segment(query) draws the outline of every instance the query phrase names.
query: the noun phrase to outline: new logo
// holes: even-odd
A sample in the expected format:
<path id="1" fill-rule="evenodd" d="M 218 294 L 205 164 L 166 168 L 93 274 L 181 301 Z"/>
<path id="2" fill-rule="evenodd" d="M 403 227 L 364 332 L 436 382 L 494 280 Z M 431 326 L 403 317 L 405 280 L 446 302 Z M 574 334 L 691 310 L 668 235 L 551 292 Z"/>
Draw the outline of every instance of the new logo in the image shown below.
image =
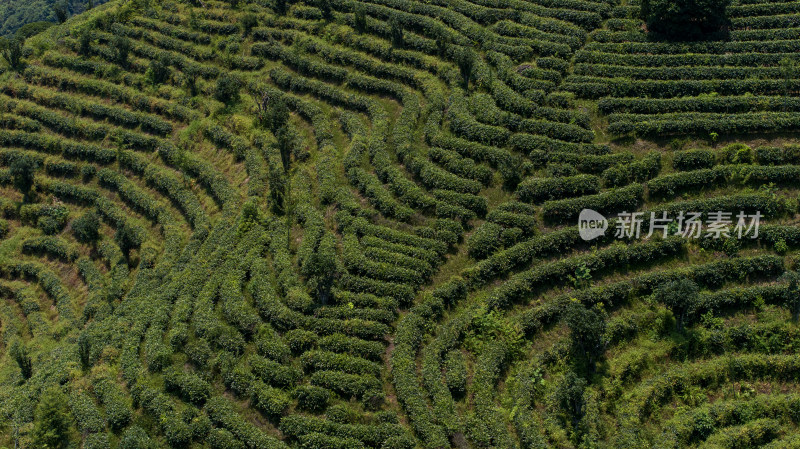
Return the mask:
<path id="1" fill-rule="evenodd" d="M 608 221 L 603 215 L 591 209 L 583 209 L 579 215 L 579 221 L 578 225 L 580 237 L 586 241 L 590 241 L 604 235 L 608 227 Z"/>

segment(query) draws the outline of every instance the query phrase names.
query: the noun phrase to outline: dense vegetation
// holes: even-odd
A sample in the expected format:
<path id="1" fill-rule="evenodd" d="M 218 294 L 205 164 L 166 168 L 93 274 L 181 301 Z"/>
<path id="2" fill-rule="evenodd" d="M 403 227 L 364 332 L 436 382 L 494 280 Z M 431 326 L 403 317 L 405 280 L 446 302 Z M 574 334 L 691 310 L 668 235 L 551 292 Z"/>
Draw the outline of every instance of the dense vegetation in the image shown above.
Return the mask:
<path id="1" fill-rule="evenodd" d="M 727 32 L 686 43 L 651 35 L 639 3 L 613 0 L 225 0 L 114 0 L 32 37 L 3 41 L 0 80 L 0 448 L 291 448 L 797 447 L 800 411 L 800 298 L 798 202 L 800 191 L 800 69 L 800 2 L 739 0 L 726 7 Z M 762 212 L 757 238 L 687 239 L 677 236 L 619 240 L 611 233 L 586 243 L 574 225 L 584 207 L 603 212 Z"/>
<path id="2" fill-rule="evenodd" d="M 9 36 L 14 34 L 25 25 L 40 22 L 62 23 L 72 15 L 79 14 L 96 6 L 104 3 L 109 0 L 4 0 L 0 5 L 0 36 Z"/>

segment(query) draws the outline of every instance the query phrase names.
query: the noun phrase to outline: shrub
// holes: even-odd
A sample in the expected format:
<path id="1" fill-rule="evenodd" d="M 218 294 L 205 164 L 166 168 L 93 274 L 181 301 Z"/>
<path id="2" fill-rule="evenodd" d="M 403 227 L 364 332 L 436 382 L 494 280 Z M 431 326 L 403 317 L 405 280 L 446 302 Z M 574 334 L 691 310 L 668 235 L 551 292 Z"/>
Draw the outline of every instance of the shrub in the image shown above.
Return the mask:
<path id="1" fill-rule="evenodd" d="M 131 44 L 130 39 L 121 33 L 115 33 L 112 43 L 113 51 L 114 49 L 113 61 L 121 66 L 126 67 L 128 63 L 128 56 L 131 48 Z"/>
<path id="2" fill-rule="evenodd" d="M 675 153 L 673 157 L 673 166 L 676 170 L 687 171 L 711 168 L 715 162 L 715 154 L 710 150 L 704 150 L 699 149 Z"/>
<path id="3" fill-rule="evenodd" d="M 212 429 L 208 436 L 207 440 L 209 445 L 212 449 L 247 449 L 244 443 L 236 439 L 232 433 L 224 429 Z"/>
<path id="4" fill-rule="evenodd" d="M 154 446 L 146 431 L 137 425 L 133 425 L 125 430 L 123 433 L 118 446 L 119 449 L 152 449 Z"/>
<path id="5" fill-rule="evenodd" d="M 503 229 L 500 225 L 490 222 L 486 222 L 476 229 L 467 241 L 468 254 L 472 257 L 478 260 L 483 259 L 494 252 L 501 247 L 502 242 L 500 236 Z"/>
<path id="6" fill-rule="evenodd" d="M 563 223 L 577 218 L 581 210 L 586 208 L 593 209 L 603 214 L 635 210 L 641 203 L 643 199 L 643 187 L 639 184 L 633 184 L 629 186 L 608 191 L 599 194 L 570 199 L 550 201 L 544 203 L 543 212 L 546 220 L 556 223 Z"/>
<path id="7" fill-rule="evenodd" d="M 254 406 L 268 417 L 274 419 L 283 414 L 289 405 L 289 399 L 286 393 L 279 389 L 271 387 L 257 381 L 253 386 L 252 391 L 252 399 Z"/>
<path id="8" fill-rule="evenodd" d="M 733 164 L 749 164 L 753 162 L 754 157 L 752 149 L 748 145 L 736 143 L 727 146 L 720 151 L 720 156 L 723 162 Z"/>
<path id="9" fill-rule="evenodd" d="M 444 361 L 445 377 L 445 382 L 447 386 L 453 394 L 459 396 L 463 395 L 466 391 L 467 374 L 466 361 L 463 353 L 459 350 L 452 350 L 447 353 Z"/>
<path id="10" fill-rule="evenodd" d="M 207 402 L 206 406 L 206 410 L 212 422 L 228 431 L 239 440 L 248 442 L 247 447 L 250 449 L 273 449 L 286 448 L 285 444 L 264 432 L 258 427 L 252 424 L 234 411 L 232 406 L 225 398 L 219 397 L 214 397 Z"/>
<path id="11" fill-rule="evenodd" d="M 517 187 L 516 195 L 522 201 L 533 203 L 597 193 L 599 190 L 599 181 L 597 177 L 590 175 L 575 175 L 577 176 L 548 178 L 529 178 L 520 183 Z"/>
<path id="12" fill-rule="evenodd" d="M 117 228 L 114 238 L 124 255 L 128 256 L 131 249 L 139 248 L 143 241 L 144 236 L 144 232 L 141 228 L 125 223 L 123 225 Z"/>
<path id="13" fill-rule="evenodd" d="M 211 389 L 209 384 L 194 373 L 182 371 L 178 368 L 172 368 L 166 372 L 164 378 L 165 386 L 168 391 L 174 391 L 185 400 L 194 404 L 201 404 L 210 397 Z"/>
<path id="14" fill-rule="evenodd" d="M 324 388 L 311 385 L 304 385 L 298 387 L 294 390 L 293 395 L 298 401 L 298 406 L 302 409 L 316 413 L 320 412 L 326 408 L 330 397 L 330 391 Z"/>
<path id="15" fill-rule="evenodd" d="M 284 338 L 292 352 L 298 354 L 309 350 L 316 342 L 318 336 L 314 333 L 309 331 L 298 329 L 294 329 L 285 334 Z"/>
<path id="16" fill-rule="evenodd" d="M 125 396 L 121 389 L 115 384 L 108 380 L 102 380 L 94 385 L 95 392 L 103 405 L 105 406 L 106 416 L 109 425 L 112 430 L 118 430 L 124 428 L 130 421 L 132 414 L 130 402 Z"/>
<path id="17" fill-rule="evenodd" d="M 86 436 L 84 447 L 86 449 L 111 449 L 109 434 L 104 432 L 102 433 L 92 433 Z"/>

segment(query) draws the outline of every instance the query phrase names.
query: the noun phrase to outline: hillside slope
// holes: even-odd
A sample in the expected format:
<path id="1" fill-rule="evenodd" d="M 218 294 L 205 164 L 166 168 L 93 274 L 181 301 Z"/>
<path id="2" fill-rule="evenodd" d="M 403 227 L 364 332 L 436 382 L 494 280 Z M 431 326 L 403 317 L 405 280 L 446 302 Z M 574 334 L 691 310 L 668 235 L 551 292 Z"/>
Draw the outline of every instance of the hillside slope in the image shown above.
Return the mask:
<path id="1" fill-rule="evenodd" d="M 55 9 L 58 4 L 64 5 L 64 11 L 67 17 L 82 13 L 94 6 L 105 3 L 108 0 L 94 0 L 85 2 L 73 1 L 60 2 L 55 0 L 5 0 L 0 6 L 0 36 L 11 36 L 26 24 L 43 21 L 57 23 L 58 19 Z"/>
<path id="2" fill-rule="evenodd" d="M 800 193 L 799 2 L 742 0 L 730 7 L 732 29 L 727 42 L 652 43 L 643 32 L 636 4 L 611 0 L 404 0 L 283 2 L 262 0 L 115 0 L 27 40 L 20 64 L 3 66 L 0 88 L 0 446 L 94 448 L 517 448 L 562 447 L 792 447 L 798 440 L 800 314 L 798 197 Z M 613 218 L 606 236 L 586 242 L 575 226 L 584 207 L 606 214 L 699 212 L 705 220 L 718 211 L 762 216 L 758 235 L 693 238 L 677 236 L 617 239 Z"/>

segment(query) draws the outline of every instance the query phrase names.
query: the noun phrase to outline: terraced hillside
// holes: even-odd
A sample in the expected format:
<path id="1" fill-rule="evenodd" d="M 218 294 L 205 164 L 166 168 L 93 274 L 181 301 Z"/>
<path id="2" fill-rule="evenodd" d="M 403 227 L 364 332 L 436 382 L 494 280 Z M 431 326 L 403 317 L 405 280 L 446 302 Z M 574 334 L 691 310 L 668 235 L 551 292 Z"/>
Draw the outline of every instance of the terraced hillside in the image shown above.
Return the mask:
<path id="1" fill-rule="evenodd" d="M 0 84 L 0 446 L 99 448 L 292 448 L 797 447 L 800 404 L 798 228 L 800 93 L 800 1 L 741 0 L 730 7 L 730 40 L 688 43 L 653 42 L 644 32 L 636 3 L 613 0 L 321 0 L 289 3 L 284 0 L 113 0 L 26 41 L 20 61 L 7 57 Z M 681 236 L 617 239 L 612 232 L 587 243 L 575 226 L 584 207 L 606 214 L 728 211 L 762 215 L 758 236 L 690 239 Z"/>

